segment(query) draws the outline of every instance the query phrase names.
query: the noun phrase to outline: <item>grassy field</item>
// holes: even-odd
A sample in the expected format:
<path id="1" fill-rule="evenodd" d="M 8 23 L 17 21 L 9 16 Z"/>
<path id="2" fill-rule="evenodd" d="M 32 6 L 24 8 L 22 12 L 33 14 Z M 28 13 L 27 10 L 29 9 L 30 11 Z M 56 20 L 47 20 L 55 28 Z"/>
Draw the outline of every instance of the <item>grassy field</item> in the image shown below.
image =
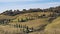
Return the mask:
<path id="1" fill-rule="evenodd" d="M 46 25 L 45 31 L 48 31 L 45 33 L 50 34 L 60 34 L 60 17 L 56 18 L 56 19 L 52 21 L 52 23 L 47 26 Z"/>
<path id="2" fill-rule="evenodd" d="M 47 20 L 51 17 L 48 16 L 53 13 L 52 12 L 33 12 L 33 13 L 25 13 L 25 14 L 20 14 L 15 16 L 6 16 L 6 15 L 0 15 L 1 18 L 0 19 L 11 19 L 11 22 L 8 23 L 8 25 L 4 25 L 4 24 L 0 25 L 0 34 L 18 34 L 19 33 L 19 34 L 24 34 L 24 33 L 20 33 L 20 32 L 23 32 L 23 27 L 22 28 L 16 27 L 15 26 L 17 24 L 17 25 L 28 26 L 29 28 L 32 28 L 33 27 L 34 30 L 38 30 L 27 34 L 52 34 L 47 32 L 48 30 L 51 30 L 56 28 L 60 28 L 60 17 L 56 18 L 55 20 L 52 21 L 52 23 L 51 23 Z M 29 20 L 25 22 L 18 22 L 18 18 L 20 21 L 21 19 L 26 20 L 26 18 L 31 18 L 32 20 Z M 45 14 L 46 17 L 43 18 L 38 18 L 38 16 L 41 16 L 41 15 Z M 40 29 L 44 29 L 41 32 Z M 38 29 L 39 29 L 39 32 Z M 4 32 L 2 33 L 2 32 Z M 48 25 L 47 24 L 48 24 Z M 44 31 L 43 31 L 44 30 Z M 43 33 L 42 33 L 43 32 Z"/>

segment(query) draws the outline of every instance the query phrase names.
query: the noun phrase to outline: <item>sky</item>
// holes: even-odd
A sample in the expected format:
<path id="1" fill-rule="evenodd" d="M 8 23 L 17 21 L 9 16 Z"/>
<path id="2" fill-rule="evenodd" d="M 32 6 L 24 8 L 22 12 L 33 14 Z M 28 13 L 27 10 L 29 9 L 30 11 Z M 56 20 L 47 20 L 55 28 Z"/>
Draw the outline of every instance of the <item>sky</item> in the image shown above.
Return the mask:
<path id="1" fill-rule="evenodd" d="M 24 9 L 37 8 L 45 9 L 51 7 L 53 7 L 60 6 L 60 0 L 0 0 L 0 13 L 4 12 L 6 10 L 10 10 L 10 9 L 14 10 L 15 9 L 16 10 L 17 9 L 21 10 Z"/>

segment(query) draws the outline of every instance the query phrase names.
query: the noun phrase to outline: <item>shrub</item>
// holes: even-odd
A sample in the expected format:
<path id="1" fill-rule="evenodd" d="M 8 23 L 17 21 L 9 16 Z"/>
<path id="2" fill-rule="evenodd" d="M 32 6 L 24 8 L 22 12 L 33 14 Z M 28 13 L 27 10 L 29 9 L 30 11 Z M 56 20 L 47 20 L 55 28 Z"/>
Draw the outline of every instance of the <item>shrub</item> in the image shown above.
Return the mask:
<path id="1" fill-rule="evenodd" d="M 24 19 L 21 19 L 20 23 L 21 22 L 26 22 L 28 20 Z"/>

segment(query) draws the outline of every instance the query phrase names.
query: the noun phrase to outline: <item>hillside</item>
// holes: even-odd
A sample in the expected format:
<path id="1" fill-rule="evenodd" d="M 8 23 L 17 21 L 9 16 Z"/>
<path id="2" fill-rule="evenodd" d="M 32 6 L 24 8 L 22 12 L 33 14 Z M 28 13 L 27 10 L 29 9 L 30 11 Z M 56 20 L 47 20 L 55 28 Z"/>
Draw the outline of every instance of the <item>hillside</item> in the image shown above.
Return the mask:
<path id="1" fill-rule="evenodd" d="M 53 34 L 48 30 L 52 30 L 51 31 L 54 29 L 59 29 L 60 30 L 60 6 L 56 7 L 52 7 L 47 9 L 38 9 L 40 8 L 36 9 L 28 9 L 30 10 L 23 9 L 23 11 L 17 10 L 11 11 L 13 10 L 7 10 L 4 12 L 0 14 L 0 34 Z M 52 32 L 57 32 L 55 30 Z M 53 33 L 56 34 L 57 34 L 57 33 Z M 2 32 L 3 32 L 4 33 L 2 33 Z M 58 33 L 58 34 L 59 34 L 60 33 Z M 60 32 L 60 31 L 59 31 L 59 32 Z"/>
<path id="2" fill-rule="evenodd" d="M 52 23 L 45 27 L 47 28 L 44 30 L 48 31 L 47 34 L 49 32 L 51 34 L 55 33 L 56 34 L 60 34 L 60 17 L 56 18 L 56 19 L 52 21 Z"/>

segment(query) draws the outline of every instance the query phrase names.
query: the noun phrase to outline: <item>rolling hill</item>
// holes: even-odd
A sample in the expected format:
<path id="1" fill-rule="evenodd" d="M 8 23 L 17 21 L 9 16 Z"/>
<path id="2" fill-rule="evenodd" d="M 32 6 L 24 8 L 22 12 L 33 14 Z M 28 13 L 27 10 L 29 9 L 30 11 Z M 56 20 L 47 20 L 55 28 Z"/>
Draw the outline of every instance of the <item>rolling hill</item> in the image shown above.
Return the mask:
<path id="1" fill-rule="evenodd" d="M 60 31 L 57 32 L 57 30 L 56 29 L 59 29 L 60 30 L 60 6 L 57 7 L 52 7 L 47 9 L 29 9 L 29 10 L 23 9 L 23 11 L 15 10 L 13 12 L 12 10 L 7 10 L 6 11 L 0 14 L 0 34 L 57 34 L 57 33 L 60 34 L 60 33 L 58 33 L 58 32 L 60 32 Z M 52 30 L 54 33 L 52 33 Z M 55 33 L 56 31 L 57 33 Z M 3 33 L 2 32 L 3 32 Z"/>

